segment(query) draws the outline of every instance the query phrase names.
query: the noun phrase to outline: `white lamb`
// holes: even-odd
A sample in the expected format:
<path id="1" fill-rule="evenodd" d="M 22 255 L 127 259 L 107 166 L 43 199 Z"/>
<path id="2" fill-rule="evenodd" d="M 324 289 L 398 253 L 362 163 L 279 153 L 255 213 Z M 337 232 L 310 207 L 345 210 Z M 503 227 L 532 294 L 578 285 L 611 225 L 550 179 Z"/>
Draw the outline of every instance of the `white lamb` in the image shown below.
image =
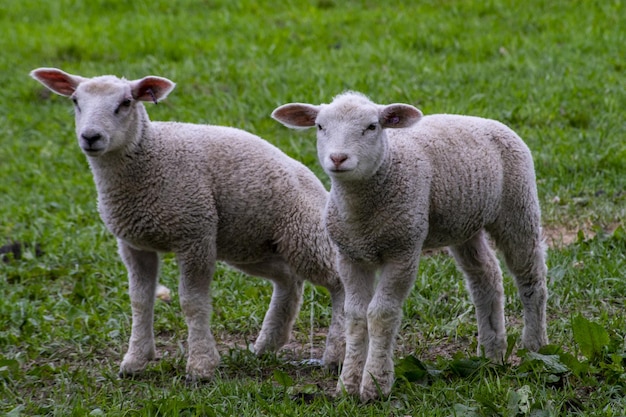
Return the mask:
<path id="1" fill-rule="evenodd" d="M 121 364 L 121 375 L 129 375 L 142 371 L 155 354 L 153 311 L 159 264 L 158 252 L 175 252 L 181 276 L 179 287 L 180 302 L 188 327 L 188 347 L 187 376 L 191 379 L 210 379 L 220 360 L 209 324 L 211 311 L 210 286 L 217 260 L 221 260 L 249 274 L 272 279 L 274 289 L 270 305 L 254 347 L 258 354 L 280 348 L 287 341 L 302 300 L 303 280 L 307 279 L 329 289 L 332 301 L 332 318 L 323 359 L 328 367 L 337 366 L 344 356 L 343 312 L 344 292 L 335 265 L 335 250 L 324 229 L 322 215 L 329 194 L 311 171 L 259 137 L 235 128 L 167 122 L 150 122 L 142 101 L 157 101 L 166 97 L 176 84 L 165 78 L 150 76 L 132 82 L 107 75 L 90 79 L 68 74 L 58 69 L 40 68 L 30 74 L 54 93 L 71 97 L 74 103 L 77 141 L 88 159 L 97 187 L 99 212 L 106 226 L 117 237 L 119 252 L 127 268 L 132 309 L 132 329 L 128 350 Z"/>
<path id="2" fill-rule="evenodd" d="M 317 127 L 318 160 L 332 182 L 325 222 L 331 238 L 339 247 L 338 267 L 346 292 L 346 354 L 337 390 L 359 395 L 364 402 L 389 393 L 394 379 L 393 346 L 401 320 L 402 305 L 415 281 L 421 249 L 448 246 L 466 277 L 467 285 L 477 310 L 479 352 L 496 361 L 502 361 L 506 352 L 503 285 L 498 261 L 488 242 L 486 232 L 494 239 L 515 279 L 524 309 L 523 346 L 534 351 L 547 343 L 545 311 L 547 298 L 545 252 L 541 234 L 539 206 L 532 158 L 528 148 L 514 132 L 499 122 L 480 118 L 454 115 L 423 116 L 415 107 L 404 104 L 378 105 L 359 93 L 346 92 L 327 105 L 287 104 L 276 109 L 271 116 L 291 128 Z M 375 287 L 375 275 L 379 270 L 381 278 Z"/>

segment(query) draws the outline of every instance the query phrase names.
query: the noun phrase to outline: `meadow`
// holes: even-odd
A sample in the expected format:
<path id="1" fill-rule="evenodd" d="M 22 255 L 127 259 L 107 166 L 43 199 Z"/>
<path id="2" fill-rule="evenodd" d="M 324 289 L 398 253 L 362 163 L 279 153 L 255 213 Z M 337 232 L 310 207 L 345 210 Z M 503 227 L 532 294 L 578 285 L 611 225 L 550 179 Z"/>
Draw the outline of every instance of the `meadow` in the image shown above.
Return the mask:
<path id="1" fill-rule="evenodd" d="M 14 416 L 276 416 L 626 416 L 626 296 L 625 161 L 626 56 L 626 9 L 622 1 L 466 0 L 384 2 L 369 0 L 253 0 L 60 1 L 4 0 L 0 12 L 0 244 L 23 243 L 21 256 L 0 253 L 0 415 Z M 330 317 L 329 298 L 325 290 L 306 284 L 303 305 L 289 345 L 277 354 L 256 357 L 250 350 L 270 300 L 271 284 L 220 265 L 213 284 L 213 328 L 222 357 L 214 382 L 188 385 L 185 380 L 186 329 L 176 295 L 177 269 L 173 256 L 164 254 L 160 280 L 173 290 L 173 302 L 156 304 L 155 328 L 160 359 L 135 379 L 118 379 L 117 371 L 130 335 L 130 311 L 125 270 L 117 254 L 115 241 L 97 214 L 95 188 L 86 160 L 76 144 L 70 101 L 46 91 L 27 74 L 42 65 L 85 76 L 113 74 L 131 79 L 158 74 L 178 83 L 165 102 L 146 106 L 152 119 L 237 126 L 259 135 L 310 167 L 327 186 L 328 182 L 316 160 L 314 131 L 291 132 L 268 117 L 276 106 L 289 102 L 325 103 L 346 89 L 361 91 L 378 103 L 408 102 L 426 113 L 459 113 L 498 119 L 517 131 L 533 151 L 548 251 L 548 333 L 551 344 L 537 354 L 519 349 L 522 309 L 511 277 L 505 273 L 507 328 L 511 350 L 507 365 L 493 365 L 476 356 L 476 319 L 462 276 L 445 251 L 423 257 L 415 286 L 408 299 L 396 351 L 396 383 L 389 397 L 366 405 L 353 398 L 332 397 L 337 377 L 316 366 Z"/>

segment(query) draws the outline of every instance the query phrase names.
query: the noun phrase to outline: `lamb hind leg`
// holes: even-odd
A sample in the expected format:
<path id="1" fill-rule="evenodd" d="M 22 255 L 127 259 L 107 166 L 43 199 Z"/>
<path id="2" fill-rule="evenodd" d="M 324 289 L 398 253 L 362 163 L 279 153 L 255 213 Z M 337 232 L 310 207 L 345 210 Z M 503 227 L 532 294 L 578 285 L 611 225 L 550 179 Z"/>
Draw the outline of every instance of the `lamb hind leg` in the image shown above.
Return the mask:
<path id="1" fill-rule="evenodd" d="M 482 230 L 465 243 L 450 248 L 452 253 L 456 260 L 459 267 L 465 274 L 468 289 L 475 307 L 478 326 L 479 355 L 484 348 L 484 355 L 488 358 L 499 363 L 503 362 L 506 352 L 507 346 L 504 313 L 504 294 L 501 271 L 495 253 L 489 246 L 484 232 Z"/>
<path id="2" fill-rule="evenodd" d="M 344 359 L 346 347 L 345 334 L 345 315 L 344 311 L 345 295 L 343 285 L 338 281 L 334 286 L 325 286 L 330 291 L 332 310 L 332 315 L 327 337 L 325 350 L 322 358 L 324 366 L 335 373 Z"/>
<path id="3" fill-rule="evenodd" d="M 336 372 L 343 361 L 345 353 L 345 316 L 344 312 L 345 296 L 344 288 L 338 273 L 333 269 L 329 267 L 320 274 L 307 277 L 313 284 L 325 287 L 330 292 L 332 312 L 331 320 L 326 341 L 326 345 L 322 360 L 325 367 L 331 371 Z"/>
<path id="4" fill-rule="evenodd" d="M 150 360 L 155 359 L 155 345 L 153 327 L 153 314 L 156 288 L 157 284 L 159 259 L 157 253 L 135 249 L 118 239 L 118 249 L 121 257 L 127 268 L 129 283 L 129 293 L 132 311 L 132 327 L 128 350 L 124 357 L 120 367 L 120 376 L 126 376 L 133 375 L 142 371 Z"/>
<path id="5" fill-rule="evenodd" d="M 302 303 L 303 281 L 293 272 L 289 266 L 282 258 L 277 257 L 261 262 L 246 264 L 229 263 L 234 267 L 249 275 L 266 278 L 272 282 L 273 290 L 271 302 L 264 318 L 261 330 L 254 344 L 254 351 L 258 355 L 279 350 L 289 339 L 292 328 Z"/>
<path id="6" fill-rule="evenodd" d="M 524 327 L 522 335 L 522 345 L 527 349 L 535 351 L 548 344 L 546 317 L 547 291 L 546 282 L 547 268 L 545 260 L 545 247 L 538 231 L 534 236 L 524 239 L 519 235 L 517 239 L 500 242 L 499 246 L 503 252 L 508 268 L 514 276 L 518 291 L 524 309 Z"/>
<path id="7" fill-rule="evenodd" d="M 279 349 L 288 342 L 293 325 L 302 302 L 303 282 L 295 277 L 291 280 L 286 280 L 283 282 L 273 282 L 274 288 L 269 308 L 264 318 L 262 328 L 254 345 L 255 353 L 259 355 L 269 351 L 275 351 Z"/>

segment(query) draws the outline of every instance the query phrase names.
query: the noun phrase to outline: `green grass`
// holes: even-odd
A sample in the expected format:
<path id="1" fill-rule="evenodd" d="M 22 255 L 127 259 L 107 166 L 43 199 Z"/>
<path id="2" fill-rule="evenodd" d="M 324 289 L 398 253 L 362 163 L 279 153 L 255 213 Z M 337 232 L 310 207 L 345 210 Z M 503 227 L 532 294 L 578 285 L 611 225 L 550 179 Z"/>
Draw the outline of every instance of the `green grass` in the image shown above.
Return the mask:
<path id="1" fill-rule="evenodd" d="M 556 2 L 496 0 L 395 2 L 330 0 L 269 2 L 207 0 L 48 2 L 5 0 L 0 10 L 0 243 L 11 240 L 41 245 L 44 255 L 37 258 L 32 246 L 19 261 L 0 262 L 0 415 L 143 415 L 291 415 L 479 416 L 625 415 L 625 323 L 624 314 L 626 235 L 622 227 L 626 200 L 623 167 L 626 156 L 624 57 L 626 9 L 621 1 Z M 220 267 L 214 283 L 214 328 L 223 358 L 214 382 L 190 387 L 184 381 L 186 331 L 175 292 L 173 304 L 158 303 L 155 327 L 161 360 L 151 364 L 145 375 L 132 380 L 119 380 L 116 373 L 130 333 L 130 311 L 124 268 L 117 256 L 115 242 L 98 217 L 93 182 L 84 156 L 75 144 L 71 106 L 66 99 L 48 94 L 27 75 L 31 69 L 51 65 L 86 77 L 110 73 L 132 79 L 151 74 L 169 77 L 178 86 L 164 103 L 147 108 L 152 119 L 233 125 L 260 135 L 309 166 L 328 185 L 316 161 L 313 133 L 288 131 L 268 117 L 274 107 L 291 101 L 325 103 L 347 88 L 362 91 L 379 103 L 408 102 L 426 113 L 460 113 L 500 119 L 519 133 L 533 150 L 546 229 L 568 231 L 574 242 L 549 250 L 549 334 L 552 344 L 541 357 L 517 351 L 510 366 L 494 367 L 474 358 L 476 321 L 463 281 L 450 258 L 442 254 L 423 259 L 416 285 L 407 302 L 396 357 L 399 378 L 389 398 L 364 406 L 351 398 L 330 398 L 337 378 L 298 361 L 309 358 L 311 333 L 314 355 L 323 347 L 323 332 L 329 321 L 328 293 L 309 285 L 289 350 L 259 359 L 246 350 L 257 334 L 271 294 L 270 284 Z M 509 276 L 506 283 L 508 331 L 512 341 L 520 340 L 521 307 Z M 178 284 L 174 258 L 165 255 L 161 281 L 174 290 Z"/>

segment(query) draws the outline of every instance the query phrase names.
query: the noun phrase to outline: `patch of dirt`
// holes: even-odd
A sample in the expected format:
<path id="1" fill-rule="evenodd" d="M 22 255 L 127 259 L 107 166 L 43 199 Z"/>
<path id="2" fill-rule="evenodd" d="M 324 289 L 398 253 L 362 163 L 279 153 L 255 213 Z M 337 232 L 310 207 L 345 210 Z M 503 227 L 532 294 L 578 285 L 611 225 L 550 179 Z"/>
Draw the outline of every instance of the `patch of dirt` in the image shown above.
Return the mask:
<path id="1" fill-rule="evenodd" d="M 589 220 L 577 227 L 573 227 L 565 225 L 547 225 L 543 226 L 543 230 L 544 238 L 548 246 L 554 248 L 562 248 L 570 245 L 576 242 L 579 238 L 579 234 L 583 235 L 585 240 L 594 238 L 599 230 L 607 234 L 612 234 L 621 224 L 621 222 L 613 222 L 603 226 L 599 229 L 597 224 L 594 224 Z"/>

